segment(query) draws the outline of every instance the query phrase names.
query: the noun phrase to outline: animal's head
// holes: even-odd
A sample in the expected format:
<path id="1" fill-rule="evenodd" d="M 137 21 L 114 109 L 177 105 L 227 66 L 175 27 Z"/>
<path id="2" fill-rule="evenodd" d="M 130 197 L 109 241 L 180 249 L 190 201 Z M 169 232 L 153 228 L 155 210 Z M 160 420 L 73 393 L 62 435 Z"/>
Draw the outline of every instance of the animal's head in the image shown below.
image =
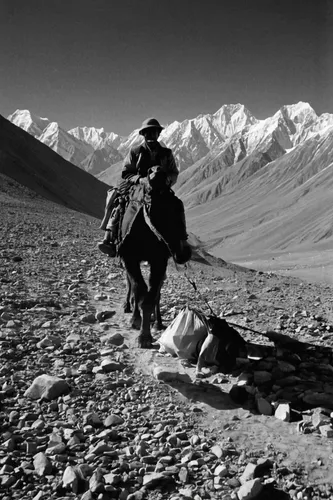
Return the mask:
<path id="1" fill-rule="evenodd" d="M 148 171 L 148 175 L 147 175 L 149 182 L 150 185 L 153 190 L 160 190 L 158 191 L 165 189 L 169 187 L 167 181 L 167 176 L 160 165 L 158 165 L 151 167 Z"/>

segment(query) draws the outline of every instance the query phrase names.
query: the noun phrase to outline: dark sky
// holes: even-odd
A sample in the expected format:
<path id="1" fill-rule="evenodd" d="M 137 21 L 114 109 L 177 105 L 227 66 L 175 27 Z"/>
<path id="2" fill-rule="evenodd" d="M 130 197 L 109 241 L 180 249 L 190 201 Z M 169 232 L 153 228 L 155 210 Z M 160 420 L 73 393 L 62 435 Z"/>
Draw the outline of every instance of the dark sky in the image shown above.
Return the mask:
<path id="1" fill-rule="evenodd" d="M 67 129 L 79 125 L 92 125 L 126 135 L 139 126 L 145 117 L 156 116 L 163 124 L 194 117 L 201 113 L 214 112 L 224 104 L 242 102 L 258 119 L 270 116 L 282 106 L 303 100 L 309 102 L 318 114 L 333 111 L 333 34 L 332 0 L 68 0 L 64 1 L 34 0 L 0 0 L 0 113 L 6 116 L 18 108 L 27 109 L 40 116 L 45 116 Z"/>

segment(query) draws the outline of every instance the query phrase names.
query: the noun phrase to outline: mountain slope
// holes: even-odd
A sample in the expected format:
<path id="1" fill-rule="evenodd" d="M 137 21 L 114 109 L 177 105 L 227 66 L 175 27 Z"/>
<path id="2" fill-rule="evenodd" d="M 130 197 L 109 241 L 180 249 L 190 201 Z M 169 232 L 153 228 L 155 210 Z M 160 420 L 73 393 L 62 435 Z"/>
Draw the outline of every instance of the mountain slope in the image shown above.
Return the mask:
<path id="1" fill-rule="evenodd" d="M 49 125 L 50 121 L 46 118 L 42 118 L 37 116 L 33 114 L 28 110 L 20 110 L 18 109 L 12 114 L 8 116 L 8 120 L 18 126 L 32 135 L 37 138 L 41 135 L 45 128 Z"/>
<path id="2" fill-rule="evenodd" d="M 77 166 L 80 166 L 87 156 L 93 152 L 92 146 L 81 141 L 62 129 L 56 122 L 53 122 L 48 125 L 39 138 L 40 141 L 48 146 L 65 159 Z"/>
<path id="3" fill-rule="evenodd" d="M 105 147 L 100 149 L 95 150 L 90 154 L 82 161 L 80 165 L 83 169 L 91 174 L 96 176 L 107 169 L 112 165 L 123 160 L 121 154 L 114 148 L 110 146 Z"/>
<path id="4" fill-rule="evenodd" d="M 181 173 L 178 183 L 177 193 L 181 196 L 188 207 L 204 203 L 218 197 L 230 186 L 236 185 L 245 179 L 252 176 L 255 172 L 270 162 L 283 155 L 285 151 L 277 140 L 272 135 L 271 142 L 263 144 L 260 149 L 256 149 L 248 155 L 242 155 L 233 142 L 229 142 L 221 152 L 215 152 L 211 153 L 204 158 Z M 238 162 L 237 158 L 242 158 Z"/>
<path id="5" fill-rule="evenodd" d="M 112 132 L 110 133 L 105 132 L 104 128 L 98 129 L 94 127 L 75 127 L 67 132 L 72 135 L 78 139 L 86 143 L 91 145 L 95 150 L 108 146 L 112 146 L 114 148 L 118 148 L 124 138 Z"/>
<path id="6" fill-rule="evenodd" d="M 190 229 L 194 230 L 208 245 L 216 255 L 227 257 L 265 251 L 290 249 L 300 247 L 312 247 L 324 239 L 333 243 L 333 162 L 333 127 L 318 134 L 283 156 L 263 166 L 250 177 L 234 186 L 230 185 L 219 198 L 186 211 Z"/>
<path id="7" fill-rule="evenodd" d="M 100 218 L 103 214 L 106 193 L 108 186 L 86 172 L 68 162 L 45 145 L 20 128 L 4 118 L 0 114 L 0 173 L 4 174 L 36 192 L 45 198 L 73 209 Z"/>

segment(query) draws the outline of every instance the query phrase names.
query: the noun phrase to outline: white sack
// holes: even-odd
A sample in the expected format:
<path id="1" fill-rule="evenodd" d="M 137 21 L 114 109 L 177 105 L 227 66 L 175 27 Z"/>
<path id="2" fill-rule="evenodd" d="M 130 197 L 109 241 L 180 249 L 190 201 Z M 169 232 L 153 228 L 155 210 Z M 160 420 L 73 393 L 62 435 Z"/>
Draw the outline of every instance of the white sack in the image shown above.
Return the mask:
<path id="1" fill-rule="evenodd" d="M 159 340 L 159 342 L 164 348 L 166 352 L 184 359 L 191 360 L 197 360 L 199 352 L 198 344 L 200 343 L 200 346 L 208 334 L 208 329 L 204 314 L 186 306 L 177 316 L 163 333 Z"/>

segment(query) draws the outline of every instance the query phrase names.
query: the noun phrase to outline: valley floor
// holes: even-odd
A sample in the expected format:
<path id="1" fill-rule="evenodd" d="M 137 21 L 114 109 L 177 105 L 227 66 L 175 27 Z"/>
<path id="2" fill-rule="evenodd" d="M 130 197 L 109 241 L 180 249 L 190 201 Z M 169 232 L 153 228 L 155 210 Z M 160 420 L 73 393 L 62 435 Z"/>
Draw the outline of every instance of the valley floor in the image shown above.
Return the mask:
<path id="1" fill-rule="evenodd" d="M 281 275 L 298 277 L 307 281 L 326 284 L 333 284 L 333 249 L 317 250 L 290 252 L 280 252 L 252 255 L 234 258 L 231 255 L 229 259 L 228 252 L 223 258 L 239 265 L 249 268 L 254 268 L 261 271 L 277 273 Z"/>

